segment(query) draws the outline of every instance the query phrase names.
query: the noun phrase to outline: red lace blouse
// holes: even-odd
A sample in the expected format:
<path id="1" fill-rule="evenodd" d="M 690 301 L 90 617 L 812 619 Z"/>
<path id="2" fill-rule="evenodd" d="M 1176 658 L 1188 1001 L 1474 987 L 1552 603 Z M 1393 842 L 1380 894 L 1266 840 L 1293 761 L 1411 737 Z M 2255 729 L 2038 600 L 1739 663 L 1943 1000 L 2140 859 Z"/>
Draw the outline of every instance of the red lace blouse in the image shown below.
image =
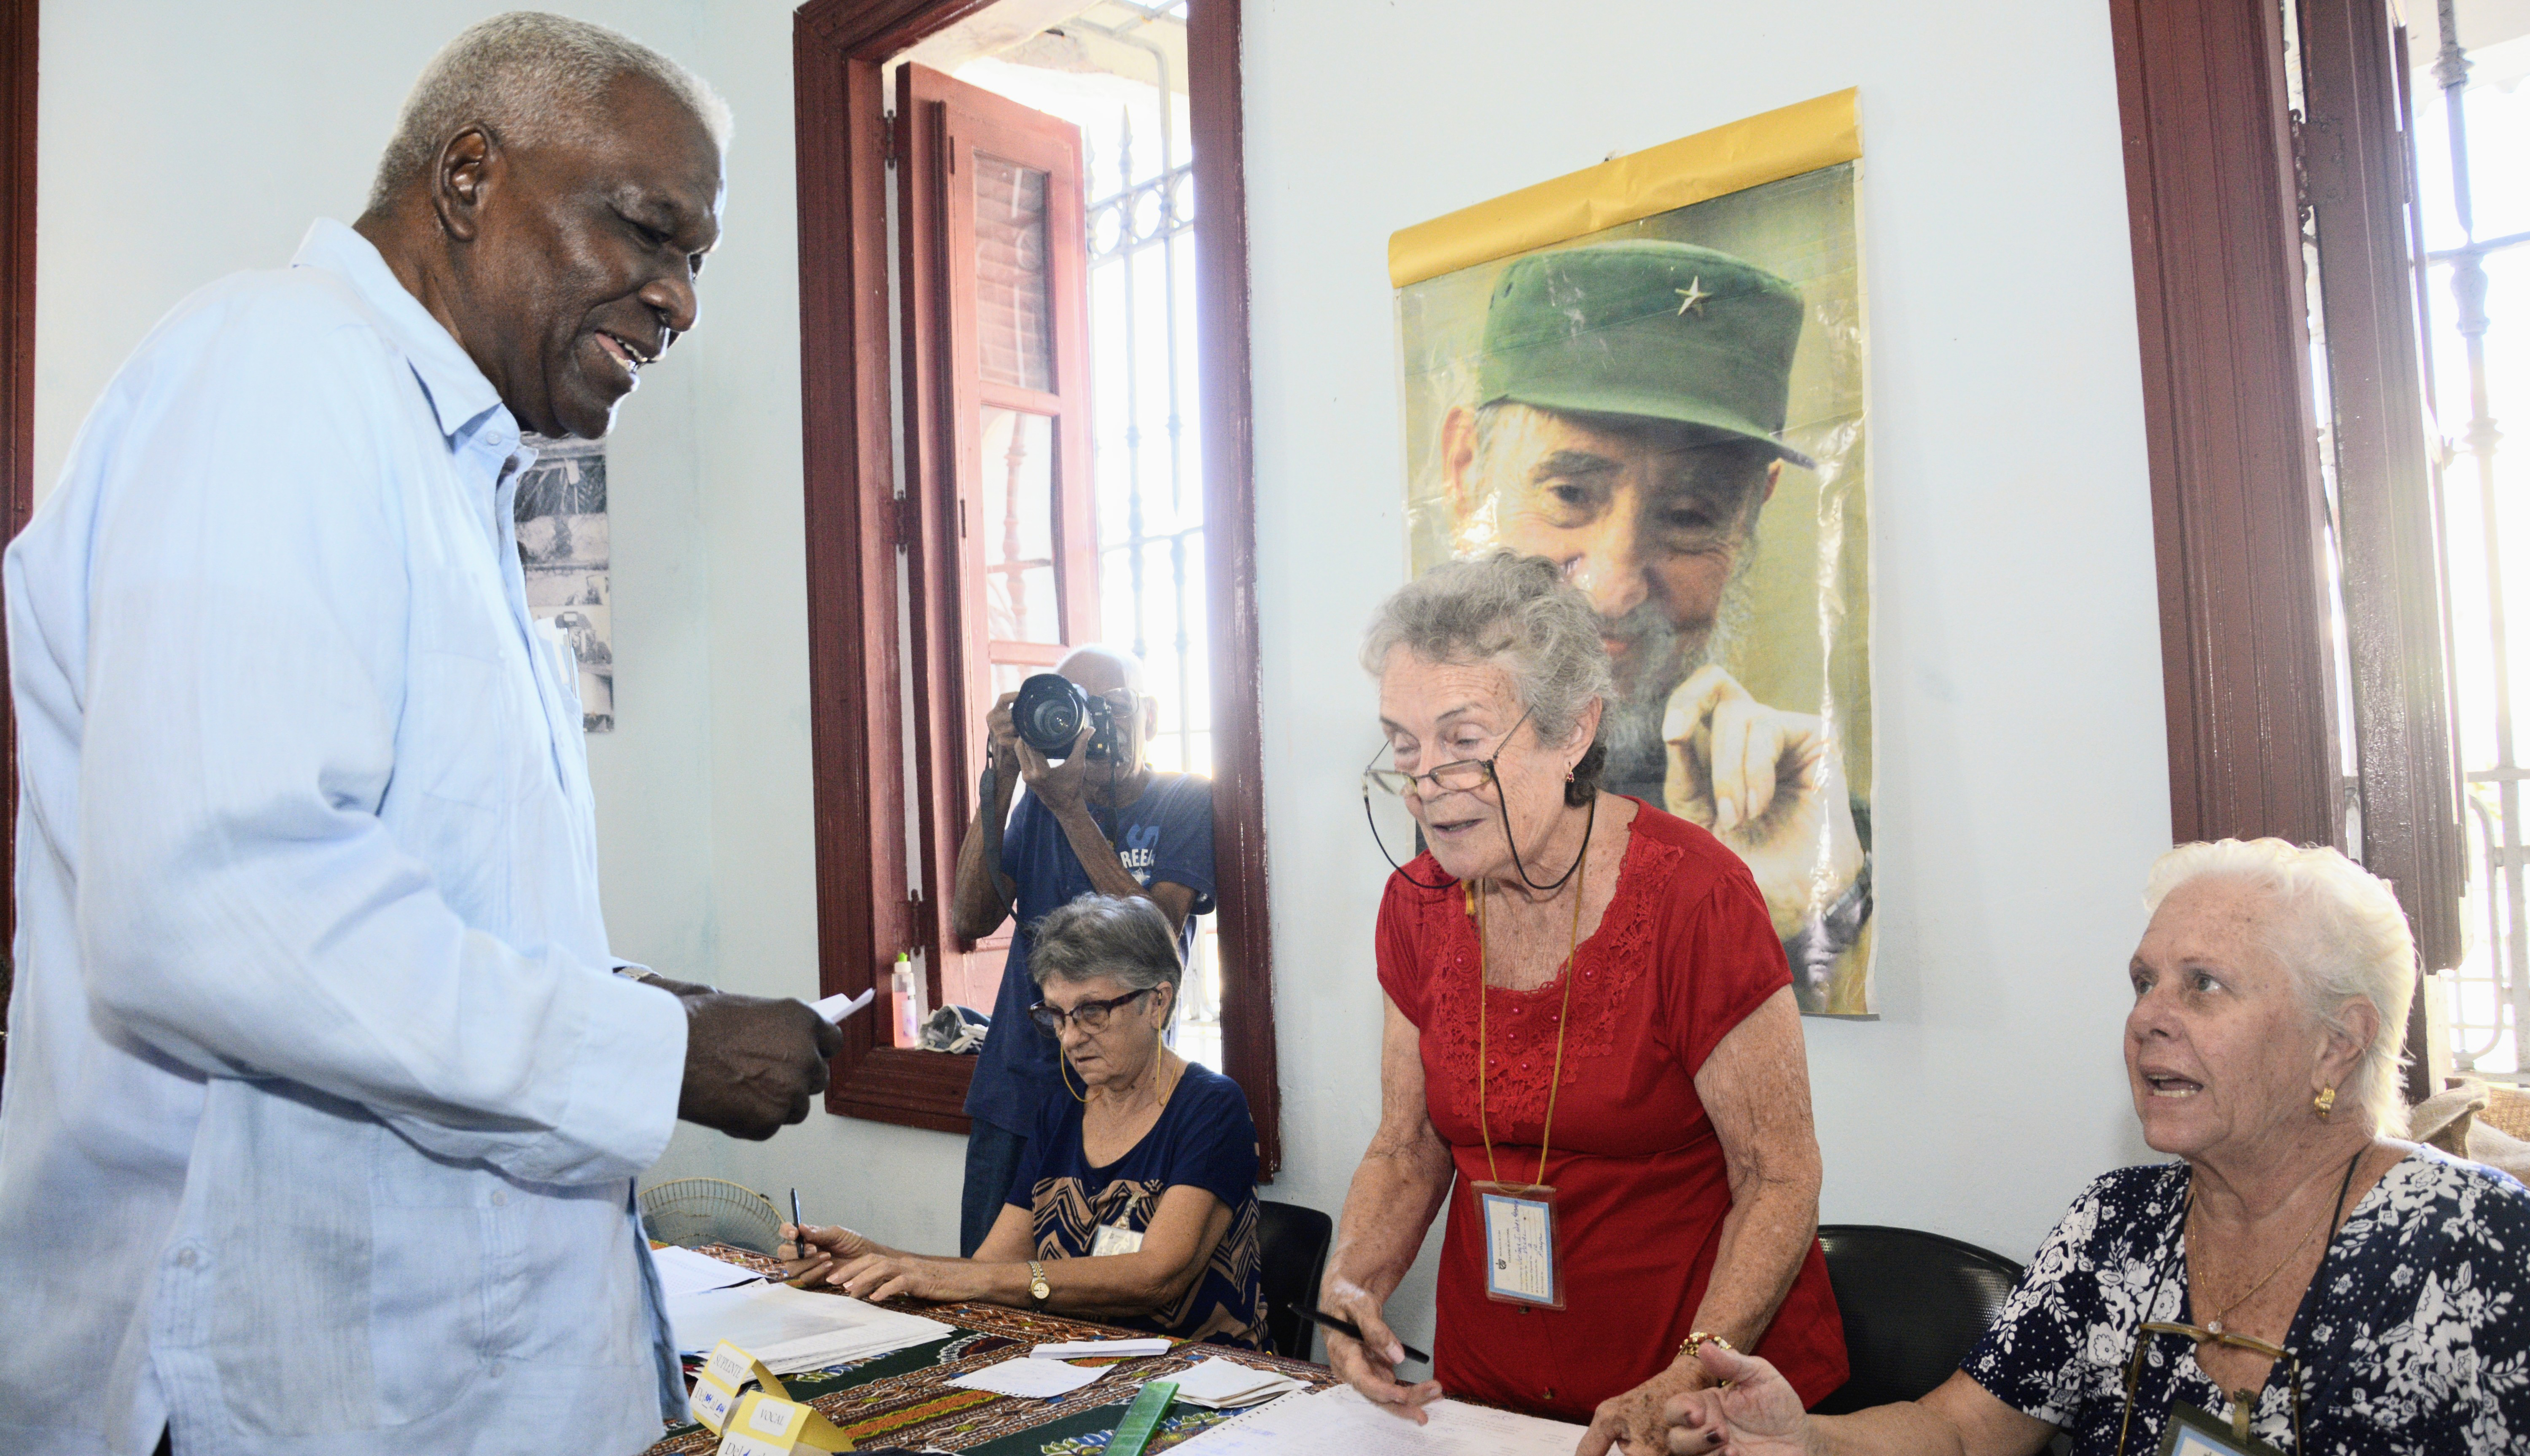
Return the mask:
<path id="1" fill-rule="evenodd" d="M 1545 1181 L 1555 1186 L 1565 1310 L 1497 1303 L 1486 1296 L 1484 1237 L 1469 1184 L 1492 1177 L 1476 1117 L 1478 935 L 1461 887 L 1428 890 L 1392 876 L 1379 917 L 1376 959 L 1383 989 L 1419 1032 L 1430 1120 L 1454 1153 L 1458 1175 L 1449 1204 L 1438 1289 L 1437 1377 L 1449 1393 L 1586 1422 L 1598 1402 L 1630 1389 L 1669 1366 L 1708 1287 L 1731 1200 L 1723 1150 L 1691 1080 L 1723 1037 L 1791 978 L 1760 894 L 1744 865 L 1706 831 L 1646 805 L 1636 814 L 1612 903 L 1566 974 L 1577 974 Z M 1533 1180 L 1565 987 L 1561 977 L 1529 992 L 1490 988 L 1486 1105 L 1503 1181 Z M 1842 1324 L 1816 1242 L 1758 1347 L 1810 1405 L 1847 1379 Z M 1406 867 L 1415 879 L 1433 885 L 1449 879 L 1428 853 Z"/>

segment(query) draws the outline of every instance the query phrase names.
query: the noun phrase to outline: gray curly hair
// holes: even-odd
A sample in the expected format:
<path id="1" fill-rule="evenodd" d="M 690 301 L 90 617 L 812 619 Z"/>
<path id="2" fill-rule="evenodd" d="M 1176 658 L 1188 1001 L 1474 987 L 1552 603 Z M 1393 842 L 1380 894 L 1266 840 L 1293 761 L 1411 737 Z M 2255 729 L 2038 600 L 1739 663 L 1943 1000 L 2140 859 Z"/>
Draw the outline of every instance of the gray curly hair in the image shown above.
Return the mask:
<path id="1" fill-rule="evenodd" d="M 606 88 L 628 74 L 659 83 L 690 110 L 719 146 L 726 146 L 732 128 L 731 110 L 709 84 L 671 59 L 612 29 L 544 12 L 516 12 L 489 18 L 461 32 L 425 66 L 404 105 L 396 130 L 382 155 L 366 205 L 372 212 L 388 207 L 405 189 L 429 173 L 440 150 L 460 130 L 478 124 L 511 145 L 531 144 L 587 126 Z"/>
<path id="2" fill-rule="evenodd" d="M 1077 983 L 1111 975 L 1134 991 L 1182 986 L 1183 969 L 1176 932 L 1167 915 L 1154 901 L 1137 896 L 1109 896 L 1091 890 L 1052 910 L 1033 925 L 1026 969 L 1040 989 L 1050 980 Z"/>
<path id="3" fill-rule="evenodd" d="M 2407 1026 L 2415 984 L 2417 956 L 2409 925 L 2391 886 L 2330 846 L 2297 846 L 2278 837 L 2180 844 L 2160 856 L 2150 869 L 2144 898 L 2147 912 L 2155 911 L 2173 890 L 2196 880 L 2228 879 L 2265 893 L 2278 912 L 2269 923 L 2266 946 L 2290 973 L 2313 1023 L 2351 1036 L 2337 1012 L 2351 998 L 2367 998 L 2377 1011 L 2377 1028 L 2346 1087 L 2352 1110 L 2382 1136 L 2398 1136 L 2406 1130 L 2409 1113 L 2399 1089 Z"/>
<path id="4" fill-rule="evenodd" d="M 1597 615 L 1584 595 L 1549 560 L 1507 551 L 1438 564 L 1384 602 L 1365 634 L 1359 661 L 1374 677 L 1383 673 L 1392 653 L 1401 648 L 1429 662 L 1456 663 L 1501 660 L 1543 742 L 1567 741 L 1591 701 L 1613 699 L 1612 672 Z M 1568 784 L 1568 803 L 1587 803 L 1605 760 L 1604 727 Z"/>

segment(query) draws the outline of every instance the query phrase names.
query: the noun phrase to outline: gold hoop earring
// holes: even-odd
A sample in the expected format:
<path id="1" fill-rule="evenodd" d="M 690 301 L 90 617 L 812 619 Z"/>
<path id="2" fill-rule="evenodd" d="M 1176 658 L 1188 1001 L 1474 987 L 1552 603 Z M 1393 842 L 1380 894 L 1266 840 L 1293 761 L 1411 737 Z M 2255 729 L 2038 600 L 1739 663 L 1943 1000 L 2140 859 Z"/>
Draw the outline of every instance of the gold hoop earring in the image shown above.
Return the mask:
<path id="1" fill-rule="evenodd" d="M 2312 1100 L 2320 1120 L 2326 1121 L 2330 1119 L 2337 1100 L 2337 1089 L 2333 1086 L 2327 1086 Z"/>

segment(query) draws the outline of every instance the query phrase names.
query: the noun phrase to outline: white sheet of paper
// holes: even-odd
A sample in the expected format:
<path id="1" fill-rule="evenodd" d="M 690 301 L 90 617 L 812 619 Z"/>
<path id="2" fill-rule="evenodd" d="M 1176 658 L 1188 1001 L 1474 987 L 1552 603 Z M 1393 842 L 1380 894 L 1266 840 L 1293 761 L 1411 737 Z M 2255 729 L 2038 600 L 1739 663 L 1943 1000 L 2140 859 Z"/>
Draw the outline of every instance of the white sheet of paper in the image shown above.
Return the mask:
<path id="1" fill-rule="evenodd" d="M 1171 1340 L 1156 1337 L 1144 1339 L 1097 1340 L 1038 1343 L 1030 1351 L 1035 1358 L 1059 1360 L 1101 1357 L 1129 1358 L 1165 1354 L 1171 1347 Z"/>
<path id="2" fill-rule="evenodd" d="M 1109 1367 L 1084 1368 L 1051 1360 L 1021 1357 L 997 1364 L 950 1380 L 946 1383 L 1018 1397 L 1048 1398 L 1070 1393 L 1097 1380 Z"/>
<path id="3" fill-rule="evenodd" d="M 1584 1431 L 1584 1427 L 1442 1400 L 1425 1407 L 1430 1423 L 1419 1427 L 1402 1417 L 1379 1410 L 1347 1385 L 1314 1394 L 1287 1396 L 1202 1433 L 1175 1448 L 1191 1456 L 1285 1456 L 1339 1451 L 1348 1456 L 1569 1456 Z"/>
<path id="4" fill-rule="evenodd" d="M 670 1297 L 667 1312 L 680 1350 L 703 1353 L 725 1339 L 753 1355 L 776 1374 L 787 1375 L 852 1360 L 865 1359 L 952 1335 L 955 1328 L 934 1320 L 882 1308 L 848 1296 L 808 1292 L 771 1281 Z"/>
<path id="5" fill-rule="evenodd" d="M 812 1004 L 812 1008 L 821 1018 L 838 1025 L 842 1020 L 870 1003 L 874 998 L 876 988 L 874 987 L 856 996 L 838 994 L 822 998 Z"/>
<path id="6" fill-rule="evenodd" d="M 1220 1410 L 1254 1404 L 1306 1387 L 1303 1382 L 1279 1372 L 1262 1370 L 1221 1357 L 1210 1357 L 1169 1378 L 1178 1382 L 1177 1399 Z"/>
<path id="7" fill-rule="evenodd" d="M 669 1298 L 731 1286 L 756 1280 L 760 1277 L 754 1271 L 710 1256 L 673 1246 L 650 1251 L 661 1280 L 663 1294 Z"/>

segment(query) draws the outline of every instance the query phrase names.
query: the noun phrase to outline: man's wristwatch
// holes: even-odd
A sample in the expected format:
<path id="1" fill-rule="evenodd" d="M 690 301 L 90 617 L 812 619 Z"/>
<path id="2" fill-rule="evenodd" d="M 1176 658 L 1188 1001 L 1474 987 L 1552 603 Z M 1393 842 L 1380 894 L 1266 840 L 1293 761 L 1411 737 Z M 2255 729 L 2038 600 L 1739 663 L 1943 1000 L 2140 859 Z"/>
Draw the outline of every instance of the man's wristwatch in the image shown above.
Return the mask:
<path id="1" fill-rule="evenodd" d="M 1029 1273 L 1029 1289 L 1031 1300 L 1041 1309 L 1050 1296 L 1051 1291 L 1042 1263 L 1029 1260 L 1027 1267 Z"/>

